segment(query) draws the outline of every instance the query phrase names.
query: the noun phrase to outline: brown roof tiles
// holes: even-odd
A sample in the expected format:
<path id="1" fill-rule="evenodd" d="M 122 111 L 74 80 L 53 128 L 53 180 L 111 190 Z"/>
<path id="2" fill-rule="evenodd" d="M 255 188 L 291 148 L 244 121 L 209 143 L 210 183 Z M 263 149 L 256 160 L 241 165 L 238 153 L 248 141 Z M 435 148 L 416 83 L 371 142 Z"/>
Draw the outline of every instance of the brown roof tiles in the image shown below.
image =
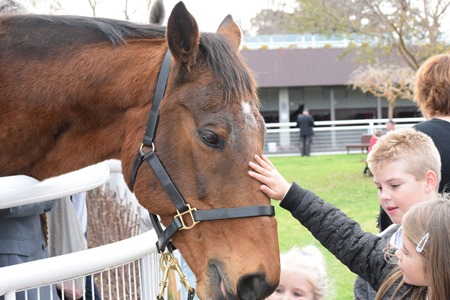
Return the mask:
<path id="1" fill-rule="evenodd" d="M 353 54 L 342 56 L 345 49 L 341 48 L 309 48 L 305 49 L 295 48 L 289 49 L 262 50 L 242 50 L 241 53 L 248 65 L 254 72 L 259 87 L 278 87 L 301 86 L 324 86 L 347 85 L 348 80 L 351 73 L 356 67 L 356 63 L 352 61 Z"/>

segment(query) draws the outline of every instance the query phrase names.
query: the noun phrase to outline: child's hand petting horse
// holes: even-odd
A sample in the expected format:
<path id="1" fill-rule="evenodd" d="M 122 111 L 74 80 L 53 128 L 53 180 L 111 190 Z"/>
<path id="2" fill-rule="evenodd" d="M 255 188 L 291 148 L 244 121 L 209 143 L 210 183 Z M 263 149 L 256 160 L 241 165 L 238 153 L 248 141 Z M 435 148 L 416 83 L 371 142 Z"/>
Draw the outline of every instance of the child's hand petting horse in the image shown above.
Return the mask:
<path id="1" fill-rule="evenodd" d="M 249 175 L 259 181 L 263 184 L 259 189 L 271 198 L 275 200 L 282 200 L 285 195 L 288 191 L 291 185 L 285 179 L 278 171 L 268 158 L 264 155 L 260 156 L 256 154 L 254 157 L 256 163 L 251 161 L 248 163 L 251 169 L 248 173 Z"/>

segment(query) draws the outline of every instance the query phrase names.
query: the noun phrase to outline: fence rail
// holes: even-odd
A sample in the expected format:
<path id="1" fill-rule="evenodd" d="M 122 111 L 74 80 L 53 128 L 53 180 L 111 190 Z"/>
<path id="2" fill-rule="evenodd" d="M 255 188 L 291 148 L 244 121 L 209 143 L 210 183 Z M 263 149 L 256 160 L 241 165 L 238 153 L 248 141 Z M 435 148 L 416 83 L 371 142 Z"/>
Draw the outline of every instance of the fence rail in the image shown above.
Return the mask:
<path id="1" fill-rule="evenodd" d="M 385 124 L 389 119 L 363 119 L 359 120 L 321 121 L 316 121 L 314 130 L 315 132 L 311 149 L 311 154 L 336 153 L 347 153 L 345 145 L 360 142 L 361 135 L 366 134 L 371 134 L 377 129 L 385 130 Z M 300 152 L 300 144 L 299 129 L 294 121 L 289 123 L 266 123 L 267 133 L 264 148 L 264 153 L 270 155 L 298 155 Z M 406 127 L 410 127 L 426 119 L 422 118 L 400 118 L 393 121 L 396 123 L 396 128 Z"/>
<path id="2" fill-rule="evenodd" d="M 90 275 L 95 280 L 103 299 L 140 299 L 145 300 L 154 299 L 159 291 L 159 284 L 161 276 L 159 265 L 159 255 L 156 250 L 157 236 L 153 229 L 134 237 L 106 245 L 72 253 L 0 268 L 0 296 L 4 296 L 4 300 L 16 300 L 16 292 L 25 291 L 35 288 L 41 289 L 50 285 L 61 284 L 73 286 L 77 279 Z M 40 182 L 30 177 L 21 175 L 4 177 L 0 177 L 0 209 L 45 201 L 52 199 L 68 196 L 76 192 L 87 191 L 105 184 L 109 179 L 110 173 L 121 173 L 120 161 L 107 161 L 92 166 L 45 180 Z M 83 294 L 83 299 L 87 298 Z"/>
<path id="3" fill-rule="evenodd" d="M 156 253 L 156 248 L 155 244 L 157 240 L 156 233 L 152 230 L 131 238 L 106 245 L 73 253 L 0 268 L 0 295 L 5 295 L 5 300 L 15 299 L 15 292 L 33 288 L 46 286 L 88 275 L 95 275 L 111 269 L 115 272 L 123 266 L 134 268 L 136 265 L 138 272 L 133 280 L 137 280 L 142 277 L 141 270 L 145 269 L 150 270 L 159 270 L 159 262 L 156 255 L 156 259 L 147 257 L 150 253 Z M 139 282 L 140 294 L 143 295 L 144 291 L 153 291 L 153 298 L 157 293 L 158 280 L 155 279 L 151 280 L 142 280 Z M 122 297 L 124 286 L 131 280 L 127 278 L 127 282 L 113 291 L 109 290 L 109 296 L 102 299 L 124 299 Z M 103 283 L 108 284 L 108 280 L 105 278 Z M 152 299 L 142 297 L 138 299 Z M 146 285 L 153 283 L 153 286 Z M 143 260 L 146 256 L 148 260 Z M 110 295 L 114 292 L 115 296 Z"/>

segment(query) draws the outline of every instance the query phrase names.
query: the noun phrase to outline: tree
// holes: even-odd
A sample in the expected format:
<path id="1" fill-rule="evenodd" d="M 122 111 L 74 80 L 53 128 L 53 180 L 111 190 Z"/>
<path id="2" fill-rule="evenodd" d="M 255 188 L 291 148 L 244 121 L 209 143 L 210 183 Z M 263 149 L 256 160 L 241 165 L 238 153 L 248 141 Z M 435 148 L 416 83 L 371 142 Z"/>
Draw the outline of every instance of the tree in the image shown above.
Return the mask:
<path id="1" fill-rule="evenodd" d="M 262 9 L 256 16 L 250 20 L 251 25 L 253 28 L 257 28 L 256 34 L 261 35 L 286 34 L 291 33 L 290 26 L 288 22 L 290 21 L 289 14 L 282 11 L 267 9 Z"/>
<path id="2" fill-rule="evenodd" d="M 89 5 L 92 11 L 92 16 L 95 17 L 96 17 L 97 11 L 97 6 L 99 5 L 100 1 L 101 0 L 88 0 Z"/>
<path id="3" fill-rule="evenodd" d="M 382 67 L 370 67 L 361 66 L 352 73 L 350 77 L 349 84 L 352 85 L 353 89 L 360 88 L 364 93 L 368 92 L 377 97 L 384 97 L 388 103 L 388 118 L 392 120 L 396 102 L 400 99 L 413 99 L 413 87 L 415 78 L 414 74 L 415 72 L 409 67 L 388 66 Z"/>
<path id="4" fill-rule="evenodd" d="M 376 96 L 385 97 L 389 104 L 389 117 L 392 117 L 395 104 L 397 100 L 403 98 L 412 100 L 413 90 L 413 74 L 426 59 L 430 56 L 448 51 L 450 47 L 447 26 L 444 21 L 449 15 L 450 0 L 347 0 L 344 6 L 341 0 L 295 0 L 298 6 L 290 16 L 292 22 L 286 22 L 294 32 L 343 37 L 351 41 L 347 53 L 351 51 L 357 52 L 358 62 L 363 66 L 352 74 L 350 81 L 354 88 L 360 88 L 364 92 L 369 92 Z M 378 64 L 378 68 L 370 67 Z"/>
<path id="5" fill-rule="evenodd" d="M 59 0 L 21 0 L 22 4 L 27 7 L 27 10 L 32 13 L 47 13 L 49 14 L 64 13 L 65 11 L 62 4 Z"/>
<path id="6" fill-rule="evenodd" d="M 264 7 L 267 7 L 256 14 L 256 16 L 250 19 L 250 28 L 242 28 L 245 34 L 255 33 L 258 35 L 263 35 L 286 34 L 293 33 L 291 27 L 293 25 L 288 23 L 291 22 L 290 15 L 287 11 L 292 11 L 293 9 L 292 4 L 288 4 L 289 0 L 265 0 Z"/>
<path id="7" fill-rule="evenodd" d="M 338 35 L 353 41 L 352 45 L 362 45 L 366 47 L 354 47 L 353 50 L 359 50 L 362 58 L 366 61 L 376 62 L 374 47 L 384 53 L 383 57 L 390 54 L 399 55 L 402 60 L 398 62 L 392 60 L 392 64 L 407 66 L 416 71 L 423 61 L 432 55 L 450 50 L 443 20 L 448 16 L 449 0 L 347 0 L 344 6 L 341 0 L 296 0 L 298 6 L 291 15 L 292 21 L 292 30 L 298 33 L 314 33 L 326 35 Z"/>

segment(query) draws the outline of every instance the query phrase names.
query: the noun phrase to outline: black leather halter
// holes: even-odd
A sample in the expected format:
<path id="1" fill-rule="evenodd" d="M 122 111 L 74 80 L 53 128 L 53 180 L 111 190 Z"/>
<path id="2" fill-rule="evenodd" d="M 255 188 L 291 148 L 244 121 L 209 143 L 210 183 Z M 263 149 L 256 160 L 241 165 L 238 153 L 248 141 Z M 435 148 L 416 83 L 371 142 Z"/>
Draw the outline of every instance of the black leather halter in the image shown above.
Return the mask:
<path id="1" fill-rule="evenodd" d="M 174 248 L 170 241 L 171 237 L 177 230 L 189 229 L 193 227 L 198 223 L 202 221 L 263 216 L 274 216 L 274 206 L 254 206 L 205 210 L 199 210 L 190 207 L 179 192 L 172 180 L 165 170 L 156 153 L 155 148 L 153 143 L 157 126 L 160 104 L 164 95 L 170 67 L 171 54 L 167 51 L 160 70 L 156 89 L 148 121 L 144 138 L 133 167 L 131 178 L 131 190 L 133 190 L 139 167 L 144 160 L 147 161 L 175 206 L 177 211 L 173 221 L 163 230 L 158 218 L 155 214 L 150 214 L 153 225 L 158 236 L 158 240 L 156 244 L 158 251 L 163 252 L 167 246 L 172 251 Z M 190 217 L 189 226 L 182 217 Z M 143 149 L 148 149 L 147 153 Z"/>

